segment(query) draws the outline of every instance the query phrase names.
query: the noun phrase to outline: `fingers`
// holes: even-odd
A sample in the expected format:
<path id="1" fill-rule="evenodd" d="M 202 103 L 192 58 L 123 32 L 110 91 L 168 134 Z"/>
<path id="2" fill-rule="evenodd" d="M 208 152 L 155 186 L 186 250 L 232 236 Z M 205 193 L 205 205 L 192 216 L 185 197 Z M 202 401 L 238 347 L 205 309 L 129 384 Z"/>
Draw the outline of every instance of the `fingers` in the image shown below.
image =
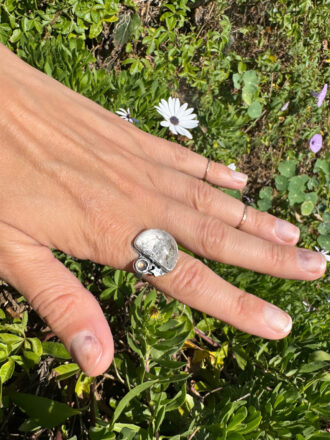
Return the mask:
<path id="1" fill-rule="evenodd" d="M 149 223 L 172 234 L 181 245 L 199 255 L 213 260 L 242 267 L 259 272 L 283 278 L 310 280 L 318 279 L 325 272 L 326 261 L 322 254 L 290 246 L 275 244 L 229 226 L 215 217 L 199 213 L 195 210 L 181 204 L 173 199 L 167 200 L 158 196 L 148 202 L 148 211 Z"/>
<path id="2" fill-rule="evenodd" d="M 245 292 L 233 286 L 219 277 L 211 270 L 198 260 L 184 253 L 180 252 L 178 262 L 174 270 L 165 276 L 155 278 L 150 276 L 146 277 L 155 287 L 189 306 L 223 321 L 245 332 L 270 339 L 279 339 L 284 337 L 291 331 L 292 321 L 289 315 L 265 301 L 251 294 Z"/>
<path id="3" fill-rule="evenodd" d="M 228 188 L 237 189 L 242 189 L 247 183 L 248 176 L 242 173 L 231 170 L 226 166 L 213 161 L 209 163 L 208 159 L 176 143 L 165 140 L 149 134 L 145 133 L 143 137 L 143 142 L 142 147 L 147 157 L 151 157 L 157 162 L 182 172 L 200 179 L 204 179 L 213 184 Z"/>
<path id="4" fill-rule="evenodd" d="M 62 340 L 74 359 L 86 374 L 93 376 L 103 373 L 109 366 L 113 357 L 113 340 L 108 324 L 98 303 L 91 293 L 85 289 L 71 272 L 55 259 L 49 249 L 40 245 L 33 239 L 21 232 L 0 222 L 0 275 L 24 295 L 34 309 L 48 324 L 57 336 Z"/>
<path id="5" fill-rule="evenodd" d="M 215 217 L 229 225 L 235 227 L 239 225 L 244 213 L 244 205 L 241 201 L 236 199 L 204 182 L 168 167 L 159 166 L 155 173 L 156 177 L 153 182 L 165 196 L 174 198 L 184 204 L 201 212 Z M 246 220 L 239 229 L 254 235 L 276 243 L 295 245 L 299 239 L 299 228 L 283 220 L 278 219 L 274 216 L 264 212 L 261 212 L 251 207 L 248 207 Z"/>

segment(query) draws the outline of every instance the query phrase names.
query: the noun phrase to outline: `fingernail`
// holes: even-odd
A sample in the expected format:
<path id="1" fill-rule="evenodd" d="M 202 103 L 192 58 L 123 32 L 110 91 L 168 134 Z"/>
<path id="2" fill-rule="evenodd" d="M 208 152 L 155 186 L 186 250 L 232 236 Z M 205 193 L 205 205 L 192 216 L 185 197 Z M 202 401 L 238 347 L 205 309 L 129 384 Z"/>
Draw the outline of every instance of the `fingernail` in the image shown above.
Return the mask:
<path id="1" fill-rule="evenodd" d="M 84 330 L 74 336 L 71 342 L 70 347 L 70 352 L 73 358 L 79 365 L 82 370 L 88 375 L 91 375 L 88 373 L 92 371 L 100 359 L 102 354 L 102 349 L 101 345 L 95 335 L 88 330 Z"/>
<path id="2" fill-rule="evenodd" d="M 230 171 L 230 172 L 232 179 L 239 183 L 246 183 L 248 179 L 248 176 L 246 174 L 238 172 L 231 170 Z"/>
<path id="3" fill-rule="evenodd" d="M 275 223 L 275 227 L 274 227 L 277 237 L 284 241 L 289 242 L 293 241 L 293 240 L 297 241 L 300 233 L 299 228 L 286 221 L 280 219 L 276 219 Z"/>
<path id="4" fill-rule="evenodd" d="M 298 263 L 301 269 L 310 272 L 317 273 L 321 273 L 325 271 L 326 265 L 326 259 L 321 253 L 317 252 L 310 251 L 306 249 L 297 249 L 297 257 Z"/>
<path id="5" fill-rule="evenodd" d="M 292 327 L 292 320 L 290 316 L 277 307 L 270 304 L 264 305 L 264 318 L 267 323 L 274 331 L 279 332 L 286 333 L 290 331 Z"/>

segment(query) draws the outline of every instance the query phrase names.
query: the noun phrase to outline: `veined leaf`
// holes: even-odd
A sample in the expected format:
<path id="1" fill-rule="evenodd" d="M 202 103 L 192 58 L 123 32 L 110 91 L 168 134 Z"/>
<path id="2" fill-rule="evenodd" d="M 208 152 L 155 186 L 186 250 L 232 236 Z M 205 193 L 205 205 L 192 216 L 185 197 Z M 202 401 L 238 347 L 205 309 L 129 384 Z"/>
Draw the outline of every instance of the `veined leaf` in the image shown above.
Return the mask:
<path id="1" fill-rule="evenodd" d="M 2 383 L 4 383 L 11 378 L 14 372 L 15 368 L 15 362 L 12 360 L 14 359 L 9 358 L 9 360 L 1 366 L 0 371 L 0 379 Z"/>
<path id="2" fill-rule="evenodd" d="M 68 352 L 65 347 L 62 343 L 54 342 L 48 342 L 48 341 L 42 343 L 43 353 L 43 355 L 49 355 L 57 359 L 60 359 L 67 360 L 71 359 L 71 355 Z"/>
<path id="3" fill-rule="evenodd" d="M 65 364 L 55 368 L 54 370 L 57 376 L 58 381 L 59 380 L 63 380 L 68 378 L 72 376 L 77 373 L 80 369 L 78 365 L 75 363 L 68 363 L 70 364 Z"/>
<path id="4" fill-rule="evenodd" d="M 81 410 L 74 409 L 67 405 L 50 399 L 29 394 L 15 392 L 10 394 L 10 397 L 22 411 L 26 412 L 31 419 L 39 424 L 43 427 L 50 429 L 64 422 L 68 418 L 81 413 Z"/>

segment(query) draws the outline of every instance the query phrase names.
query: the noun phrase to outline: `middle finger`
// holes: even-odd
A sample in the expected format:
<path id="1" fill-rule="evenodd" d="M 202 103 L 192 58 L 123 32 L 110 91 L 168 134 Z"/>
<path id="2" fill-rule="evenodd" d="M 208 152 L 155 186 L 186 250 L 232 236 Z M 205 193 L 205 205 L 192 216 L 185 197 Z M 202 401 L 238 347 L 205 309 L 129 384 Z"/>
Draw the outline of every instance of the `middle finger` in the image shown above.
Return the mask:
<path id="1" fill-rule="evenodd" d="M 144 199 L 147 218 L 146 224 L 150 223 L 155 227 L 165 230 L 172 234 L 182 246 L 201 256 L 210 259 L 283 278 L 309 280 L 317 279 L 324 273 L 326 266 L 326 261 L 322 254 L 304 249 L 300 249 L 292 246 L 276 244 L 232 227 L 213 216 L 203 214 L 174 200 L 158 194 Z"/>
<path id="2" fill-rule="evenodd" d="M 216 217 L 225 223 L 233 227 L 237 227 L 242 219 L 245 205 L 239 200 L 231 196 L 201 180 L 169 167 L 158 165 L 154 173 L 148 173 L 149 177 L 152 181 L 153 186 L 160 190 L 162 194 L 174 199 L 202 213 Z M 265 212 L 261 212 L 248 206 L 246 219 L 239 229 L 254 235 L 276 243 L 294 245 L 298 242 L 300 232 L 298 228 L 290 223 Z"/>

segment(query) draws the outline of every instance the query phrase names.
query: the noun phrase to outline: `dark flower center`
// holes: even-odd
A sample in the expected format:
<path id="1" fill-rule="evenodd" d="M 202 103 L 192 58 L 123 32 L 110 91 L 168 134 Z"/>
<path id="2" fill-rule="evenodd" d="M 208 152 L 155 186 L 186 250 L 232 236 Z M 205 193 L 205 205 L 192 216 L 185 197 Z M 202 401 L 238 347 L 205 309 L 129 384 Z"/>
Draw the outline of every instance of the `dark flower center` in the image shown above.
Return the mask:
<path id="1" fill-rule="evenodd" d="M 170 122 L 174 125 L 178 125 L 179 123 L 179 119 L 177 117 L 173 116 L 170 118 Z"/>

